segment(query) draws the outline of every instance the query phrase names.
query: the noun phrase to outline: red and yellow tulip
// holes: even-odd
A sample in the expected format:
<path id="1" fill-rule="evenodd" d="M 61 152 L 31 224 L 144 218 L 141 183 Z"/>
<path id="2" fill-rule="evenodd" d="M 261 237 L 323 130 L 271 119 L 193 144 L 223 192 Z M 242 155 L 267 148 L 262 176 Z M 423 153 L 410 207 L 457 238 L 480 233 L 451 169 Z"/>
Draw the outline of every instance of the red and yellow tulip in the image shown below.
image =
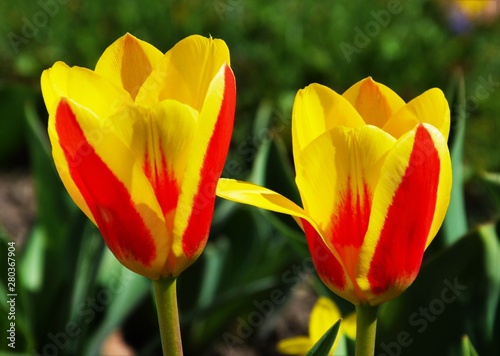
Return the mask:
<path id="1" fill-rule="evenodd" d="M 322 85 L 313 84 L 299 91 L 294 102 L 292 121 L 293 152 L 297 187 L 300 192 L 303 208 L 277 193 L 250 183 L 220 179 L 216 193 L 224 198 L 291 215 L 304 230 L 315 267 L 323 282 L 334 292 L 355 304 L 378 305 L 402 293 L 414 280 L 420 268 L 424 252 L 436 234 L 444 218 L 449 202 L 451 186 L 451 164 L 447 141 L 450 125 L 449 105 L 440 89 L 431 89 L 407 103 L 389 88 L 368 78 L 355 84 L 341 95 Z"/>
<path id="2" fill-rule="evenodd" d="M 100 58 L 94 70 L 78 67 L 70 67 L 60 61 L 42 73 L 41 84 L 44 99 L 49 115 L 48 129 L 56 168 L 68 192 L 77 205 L 99 228 L 107 245 L 120 262 L 133 271 L 155 280 L 161 277 L 176 277 L 200 255 L 207 241 L 213 213 L 216 184 L 224 165 L 233 128 L 236 89 L 234 77 L 230 67 L 229 51 L 223 40 L 192 36 L 181 41 L 164 54 L 148 43 L 126 34 L 107 48 Z"/>

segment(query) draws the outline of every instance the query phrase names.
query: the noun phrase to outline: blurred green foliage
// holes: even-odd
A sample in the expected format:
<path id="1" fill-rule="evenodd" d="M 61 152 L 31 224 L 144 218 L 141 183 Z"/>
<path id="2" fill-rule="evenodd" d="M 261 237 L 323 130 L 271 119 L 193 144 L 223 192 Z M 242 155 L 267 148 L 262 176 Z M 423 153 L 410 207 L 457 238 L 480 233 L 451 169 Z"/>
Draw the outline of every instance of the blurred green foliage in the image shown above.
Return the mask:
<path id="1" fill-rule="evenodd" d="M 221 38 L 228 43 L 238 88 L 238 100 L 233 141 L 223 176 L 252 180 L 284 194 L 300 204 L 291 161 L 290 118 L 295 91 L 315 81 L 341 92 L 367 75 L 395 90 L 407 101 L 433 86 L 445 90 L 452 109 L 452 131 L 450 136 L 455 176 L 452 207 L 441 232 L 428 251 L 422 271 L 414 285 L 399 298 L 385 305 L 380 314 L 378 352 L 401 349 L 403 354 L 454 355 L 499 353 L 500 309 L 499 223 L 500 211 L 500 119 L 500 20 L 452 22 L 450 2 L 433 0 L 356 2 L 280 0 L 276 1 L 215 0 L 163 1 L 142 0 L 99 2 L 67 0 L 21 0 L 0 2 L 0 174 L 12 171 L 29 171 L 34 179 L 38 214 L 25 243 L 17 243 L 17 352 L 55 354 L 48 345 L 56 347 L 58 354 L 97 355 L 104 339 L 119 327 L 130 344 L 142 355 L 156 355 L 160 344 L 153 299 L 148 281 L 125 270 L 105 248 L 97 230 L 88 222 L 69 199 L 54 169 L 45 129 L 47 117 L 38 84 L 41 72 L 58 60 L 92 69 L 103 50 L 127 31 L 165 51 L 184 37 L 194 33 Z M 331 294 L 320 284 L 312 271 L 303 234 L 290 218 L 226 202 L 217 202 L 210 242 L 200 260 L 179 278 L 179 301 L 186 354 L 221 354 L 246 343 L 258 348 L 261 354 L 276 354 L 268 345 L 277 337 L 273 330 L 279 311 L 299 283 L 304 283 L 316 293 L 330 295 L 346 313 L 353 307 Z M 0 330 L 7 330 L 6 267 L 1 264 Z M 466 287 L 452 304 L 439 303 L 442 290 L 456 279 Z M 444 310 L 431 321 L 418 314 L 420 307 L 444 305 Z M 0 224 L 1 255 L 6 257 L 9 235 Z M 7 351 L 6 338 L 2 336 L 0 348 Z M 407 331 L 413 341 L 398 336 Z"/>

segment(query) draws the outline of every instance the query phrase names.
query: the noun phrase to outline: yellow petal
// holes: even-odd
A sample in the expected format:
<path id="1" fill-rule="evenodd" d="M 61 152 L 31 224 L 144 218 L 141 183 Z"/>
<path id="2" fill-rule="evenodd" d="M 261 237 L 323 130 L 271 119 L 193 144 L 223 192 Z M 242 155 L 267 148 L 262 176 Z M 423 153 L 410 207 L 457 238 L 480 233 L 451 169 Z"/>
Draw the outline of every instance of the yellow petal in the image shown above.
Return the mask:
<path id="1" fill-rule="evenodd" d="M 340 332 L 341 332 L 351 339 L 354 340 L 356 339 L 356 312 L 349 314 L 347 317 L 343 318 L 340 328 Z"/>
<path id="2" fill-rule="evenodd" d="M 308 337 L 302 336 L 298 336 L 300 337 L 295 337 L 282 340 L 279 341 L 277 345 L 277 349 L 281 354 L 290 355 L 306 355 L 307 353 L 314 345 Z"/>
<path id="3" fill-rule="evenodd" d="M 47 104 L 47 108 L 50 114 L 54 113 L 57 106 L 62 97 L 68 98 L 93 112 L 100 120 L 110 116 L 123 106 L 134 103 L 128 93 L 105 78 L 86 68 L 76 67 L 69 68 L 61 62 L 57 62 L 53 67 L 43 72 L 41 80 L 41 86 L 44 99 Z"/>
<path id="4" fill-rule="evenodd" d="M 312 342 L 315 343 L 323 336 L 330 327 L 341 318 L 341 314 L 339 309 L 335 303 L 328 298 L 324 297 L 319 297 L 314 306 L 311 313 L 309 325 L 309 335 Z M 334 345 L 334 349 L 336 343 L 340 336 L 338 336 Z"/>
<path id="5" fill-rule="evenodd" d="M 448 103 L 442 91 L 436 87 L 427 91 L 415 98 L 395 113 L 385 125 L 383 129 L 398 139 L 405 133 L 411 130 L 418 124 L 422 122 L 428 123 L 436 127 L 443 135 L 447 140 L 450 128 L 450 111 Z"/>
<path id="6" fill-rule="evenodd" d="M 95 68 L 95 72 L 108 79 L 116 85 L 125 89 L 134 100 L 138 91 L 153 69 L 163 57 L 163 53 L 158 50 L 153 46 L 127 33 L 127 34 L 121 37 L 106 49 L 100 58 Z"/>
<path id="7" fill-rule="evenodd" d="M 296 165 L 301 152 L 309 143 L 322 134 L 336 126 L 357 127 L 365 125 L 364 121 L 356 111 L 342 96 L 325 86 L 317 84 L 312 84 L 298 91 L 293 107 L 292 122 L 293 152 L 294 158 Z"/>
<path id="8" fill-rule="evenodd" d="M 169 51 L 163 57 L 140 89 L 136 99 L 139 104 L 148 105 L 167 99 L 174 99 L 190 106 L 196 110 L 201 111 L 210 83 L 224 64 L 230 65 L 229 49 L 223 40 L 208 38 L 196 35 L 192 35 L 179 42 Z"/>
<path id="9" fill-rule="evenodd" d="M 366 123 L 382 128 L 389 118 L 398 110 L 406 104 L 396 93 L 386 86 L 376 82 L 370 76 L 355 84 L 343 93 L 343 97 L 347 99 L 356 109 Z"/>
<path id="10" fill-rule="evenodd" d="M 182 181 L 187 160 L 187 151 L 191 146 L 196 128 L 198 113 L 188 106 L 172 100 L 167 100 L 150 107 L 131 106 L 125 107 L 107 120 L 106 126 L 116 134 L 129 148 L 133 153 L 138 166 L 159 171 L 163 160 L 169 171 L 175 174 L 178 179 Z M 109 150 L 109 155 L 113 155 L 113 150 Z M 144 166 L 148 163 L 149 167 Z"/>
<path id="11" fill-rule="evenodd" d="M 339 203 L 341 198 L 340 193 L 352 187 L 362 191 L 363 181 L 367 184 L 370 191 L 372 192 L 378 179 L 379 170 L 385 156 L 397 140 L 378 128 L 371 126 L 364 126 L 354 129 L 343 127 L 337 127 L 322 135 L 312 142 L 304 149 L 296 170 L 296 180 L 299 190 L 304 198 L 304 210 L 326 231 L 331 221 L 332 212 Z M 350 185 L 347 183 L 350 178 Z"/>
<path id="12" fill-rule="evenodd" d="M 138 166 L 142 167 L 154 187 L 157 182 L 159 186 L 167 184 L 163 173 L 174 179 L 181 185 L 188 160 L 188 156 L 196 129 L 196 124 L 198 117 L 198 113 L 188 106 L 173 100 L 166 100 L 150 108 L 131 106 L 113 116 L 110 120 L 115 132 L 133 152 Z M 156 194 L 165 215 L 167 213 L 162 202 L 161 193 L 157 190 Z"/>
<path id="13" fill-rule="evenodd" d="M 290 200 L 275 192 L 266 188 L 261 187 L 251 183 L 230 179 L 221 178 L 218 182 L 216 193 L 219 197 L 236 202 L 251 205 L 260 208 L 280 213 L 287 214 L 293 217 L 302 229 L 304 224 L 299 220 L 304 219 L 309 222 L 313 229 L 318 232 L 321 239 L 327 243 L 328 253 L 333 254 L 342 267 L 342 261 L 340 260 L 336 251 L 331 249 L 331 243 L 326 241 L 324 236 L 321 232 L 316 223 L 305 211 Z"/>
<path id="14" fill-rule="evenodd" d="M 229 200 L 250 205 L 264 209 L 286 214 L 308 220 L 310 219 L 301 208 L 290 200 L 275 192 L 266 188 L 261 187 L 251 183 L 229 179 L 222 178 L 218 181 L 216 193 L 219 197 Z"/>
<path id="15" fill-rule="evenodd" d="M 450 201 L 452 182 L 452 169 L 451 160 L 446 138 L 438 134 L 428 127 L 429 131 L 430 131 L 441 162 L 438 186 L 435 212 L 431 227 L 425 248 L 427 248 L 438 232 L 444 220 Z"/>
<path id="16" fill-rule="evenodd" d="M 68 97 L 67 80 L 70 69 L 65 63 L 58 61 L 49 69 L 43 71 L 41 78 L 41 86 L 43 98 L 49 114 L 54 114 L 62 96 Z"/>

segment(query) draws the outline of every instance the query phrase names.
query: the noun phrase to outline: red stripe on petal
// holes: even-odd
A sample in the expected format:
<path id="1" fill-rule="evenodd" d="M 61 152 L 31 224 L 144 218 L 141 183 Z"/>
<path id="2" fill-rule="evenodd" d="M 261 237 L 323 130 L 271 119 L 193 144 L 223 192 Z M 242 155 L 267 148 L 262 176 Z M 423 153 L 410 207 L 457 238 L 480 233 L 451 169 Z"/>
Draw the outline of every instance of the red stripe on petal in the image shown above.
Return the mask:
<path id="1" fill-rule="evenodd" d="M 368 279 L 373 293 L 377 295 L 382 294 L 398 282 L 408 285 L 414 280 L 420 268 L 426 243 L 431 226 L 435 211 L 440 170 L 440 159 L 431 136 L 422 124 L 418 126 L 416 133 L 413 148 L 409 160 L 409 164 L 401 183 L 396 191 L 386 217 L 379 241 L 376 247 L 368 275 Z"/>
<path id="2" fill-rule="evenodd" d="M 301 219 L 314 265 L 318 274 L 322 280 L 330 289 L 342 291 L 346 285 L 346 278 L 341 265 L 326 245 L 321 237 L 311 224 L 307 220 Z"/>
<path id="3" fill-rule="evenodd" d="M 334 247 L 338 252 L 339 256 L 342 260 L 347 273 L 353 281 L 355 280 L 357 271 L 359 252 L 364 240 L 368 226 L 371 208 L 371 195 L 367 184 L 363 182 L 360 186 L 356 185 L 352 186 L 350 176 L 347 181 L 347 189 L 341 193 L 341 199 L 334 211 L 335 213 L 332 217 L 332 225 L 330 236 L 331 241 Z"/>
<path id="4" fill-rule="evenodd" d="M 150 162 L 148 153 L 146 153 L 143 169 L 146 176 L 151 183 L 157 199 L 164 215 L 165 216 L 177 207 L 180 191 L 179 185 L 174 175 L 170 173 L 168 169 L 164 152 L 160 144 L 158 152 L 161 152 L 161 162 L 160 166 Z M 168 227 L 171 231 L 171 226 Z M 153 167 L 154 171 L 150 168 Z"/>
<path id="5" fill-rule="evenodd" d="M 197 193 L 194 198 L 192 211 L 187 226 L 182 239 L 182 248 L 187 258 L 189 259 L 206 244 L 211 224 L 214 209 L 215 199 L 215 192 L 218 180 L 222 172 L 227 155 L 233 129 L 235 107 L 236 103 L 236 89 L 234 76 L 229 66 L 225 65 L 225 80 L 224 95 L 213 134 L 208 145 L 208 147 L 200 173 L 201 178 L 199 184 Z"/>
<path id="6" fill-rule="evenodd" d="M 332 218 L 332 242 L 336 248 L 340 249 L 346 246 L 351 246 L 359 249 L 363 242 L 368 226 L 371 208 L 371 199 L 369 189 L 365 182 L 363 183 L 362 192 L 357 191 L 357 187 L 351 187 L 351 178 L 348 178 L 347 186 L 348 188 L 342 195 L 341 201 L 335 210 L 335 214 Z M 356 196 L 353 195 L 353 189 L 356 189 Z"/>
<path id="7" fill-rule="evenodd" d="M 156 249 L 150 233 L 136 209 L 129 192 L 124 185 L 113 173 L 97 154 L 86 138 L 70 106 L 66 101 L 62 100 L 57 109 L 55 126 L 59 138 L 59 142 L 69 166 L 70 175 L 84 198 L 108 246 L 118 259 L 134 259 L 146 266 L 150 265 L 156 255 Z"/>

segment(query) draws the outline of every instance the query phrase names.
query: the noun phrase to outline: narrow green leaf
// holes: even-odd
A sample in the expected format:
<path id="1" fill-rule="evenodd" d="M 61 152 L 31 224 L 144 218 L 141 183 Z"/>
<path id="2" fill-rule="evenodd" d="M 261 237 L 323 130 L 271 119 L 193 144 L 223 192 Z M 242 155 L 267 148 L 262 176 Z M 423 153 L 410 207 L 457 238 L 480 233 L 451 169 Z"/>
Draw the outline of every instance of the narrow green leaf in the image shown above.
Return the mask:
<path id="1" fill-rule="evenodd" d="M 466 335 L 464 335 L 462 339 L 462 356 L 478 356 L 478 354 L 470 340 L 468 336 Z"/>
<path id="2" fill-rule="evenodd" d="M 485 181 L 489 182 L 499 188 L 500 188 L 500 173 L 494 173 L 484 172 L 482 176 L 482 177 Z"/>
<path id="3" fill-rule="evenodd" d="M 265 186 L 266 169 L 271 142 L 267 141 L 262 144 L 257 152 L 256 156 L 250 176 L 248 178 L 249 181 L 255 184 Z"/>
<path id="4" fill-rule="evenodd" d="M 288 161 L 286 148 L 282 140 L 276 138 L 275 140 L 266 142 L 262 144 L 258 151 L 251 174 L 247 180 L 275 191 L 293 201 L 300 206 L 300 195 L 295 184 L 293 169 Z M 292 218 L 286 215 L 259 209 L 259 213 L 284 235 L 295 242 L 292 246 L 297 249 L 307 251 L 306 241 L 302 232 Z"/>
<path id="5" fill-rule="evenodd" d="M 85 345 L 85 351 L 81 354 L 86 355 L 95 355 L 99 354 L 103 342 L 109 334 L 119 327 L 125 319 L 148 293 L 151 288 L 150 280 L 144 277 L 134 273 L 122 266 L 114 257 L 109 250 L 105 250 L 107 255 L 111 255 L 107 262 L 101 265 L 101 269 L 104 268 L 112 272 L 103 274 L 102 275 L 105 281 L 104 285 L 100 289 L 96 291 L 96 300 L 100 299 L 109 301 L 105 305 L 110 304 L 107 308 L 103 319 L 97 328 L 90 337 L 90 339 Z"/>
<path id="6" fill-rule="evenodd" d="M 79 252 L 77 256 L 76 270 L 79 271 L 75 274 L 74 279 L 71 302 L 70 315 L 70 320 L 79 320 L 78 314 L 81 304 L 94 290 L 97 284 L 97 274 L 102 263 L 103 250 L 105 250 L 103 240 L 95 226 L 89 222 L 86 222 L 83 232 L 84 237 L 81 241 L 79 247 Z"/>
<path id="7" fill-rule="evenodd" d="M 329 328 L 325 334 L 316 343 L 306 355 L 307 356 L 328 356 L 337 336 L 340 326 L 342 319 L 339 319 L 333 326 Z"/>
<path id="8" fill-rule="evenodd" d="M 22 257 L 19 261 L 19 276 L 23 286 L 27 291 L 36 292 L 42 287 L 43 281 L 43 275 L 46 253 L 45 249 L 46 243 L 46 235 L 41 230 L 40 226 L 36 225 L 28 238 L 23 251 Z"/>
<path id="9" fill-rule="evenodd" d="M 443 241 L 446 246 L 452 245 L 456 241 L 467 233 L 468 230 L 465 206 L 463 186 L 464 181 L 463 176 L 463 152 L 466 122 L 466 108 L 465 87 L 463 75 L 461 72 L 456 79 L 456 83 L 452 100 L 450 101 L 451 105 L 452 127 L 454 132 L 452 132 L 453 141 L 450 149 L 452 164 L 452 172 L 453 176 L 452 189 L 449 207 L 446 217 L 443 223 Z"/>
<path id="10" fill-rule="evenodd" d="M 197 318 L 205 315 L 213 311 L 217 312 L 218 308 L 250 298 L 254 295 L 256 295 L 277 286 L 278 282 L 278 279 L 273 277 L 263 277 L 261 279 L 247 283 L 239 287 L 235 286 L 219 295 L 216 301 L 202 311 L 198 310 L 193 311 L 199 314 L 191 313 L 184 314 L 183 322 L 188 323 Z"/>
<path id="11" fill-rule="evenodd" d="M 205 308 L 213 304 L 219 284 L 223 275 L 223 268 L 230 252 L 230 245 L 226 238 L 219 238 L 216 242 L 207 244 L 202 256 L 205 266 L 201 280 L 201 288 L 197 304 L 199 308 Z"/>
<path id="12" fill-rule="evenodd" d="M 272 116 L 272 102 L 268 100 L 262 100 L 259 104 L 254 120 L 253 131 L 252 133 L 255 139 L 253 141 L 258 143 L 269 138 L 268 132 L 269 130 L 269 123 Z"/>
<path id="13" fill-rule="evenodd" d="M 19 154 L 23 150 L 26 143 L 25 136 L 25 123 L 22 117 L 22 111 L 18 109 L 23 107 L 24 102 L 34 97 L 37 93 L 25 86 L 13 85 L 3 86 L 4 77 L 0 81 L 0 166 L 14 164 L 18 164 Z"/>
<path id="14" fill-rule="evenodd" d="M 271 147 L 269 148 L 268 159 L 266 170 L 267 173 L 266 178 L 266 187 L 276 191 L 285 196 L 301 207 L 301 200 L 299 191 L 295 182 L 295 173 L 290 158 L 291 156 L 284 142 L 278 137 L 272 141 Z"/>
<path id="15" fill-rule="evenodd" d="M 481 172 L 480 175 L 481 183 L 483 183 L 485 187 L 489 194 L 488 194 L 491 199 L 499 210 L 500 212 L 500 173 L 486 172 Z"/>
<path id="16" fill-rule="evenodd" d="M 27 103 L 25 107 L 25 115 L 27 123 L 27 134 L 32 170 L 34 177 L 37 201 L 37 221 L 45 231 L 46 234 L 51 238 L 47 240 L 49 247 L 58 248 L 64 247 L 63 241 L 67 222 L 76 209 L 74 204 L 70 200 L 56 172 L 52 159 L 50 146 L 47 135 L 46 128 L 42 126 L 35 109 L 33 103 Z"/>

